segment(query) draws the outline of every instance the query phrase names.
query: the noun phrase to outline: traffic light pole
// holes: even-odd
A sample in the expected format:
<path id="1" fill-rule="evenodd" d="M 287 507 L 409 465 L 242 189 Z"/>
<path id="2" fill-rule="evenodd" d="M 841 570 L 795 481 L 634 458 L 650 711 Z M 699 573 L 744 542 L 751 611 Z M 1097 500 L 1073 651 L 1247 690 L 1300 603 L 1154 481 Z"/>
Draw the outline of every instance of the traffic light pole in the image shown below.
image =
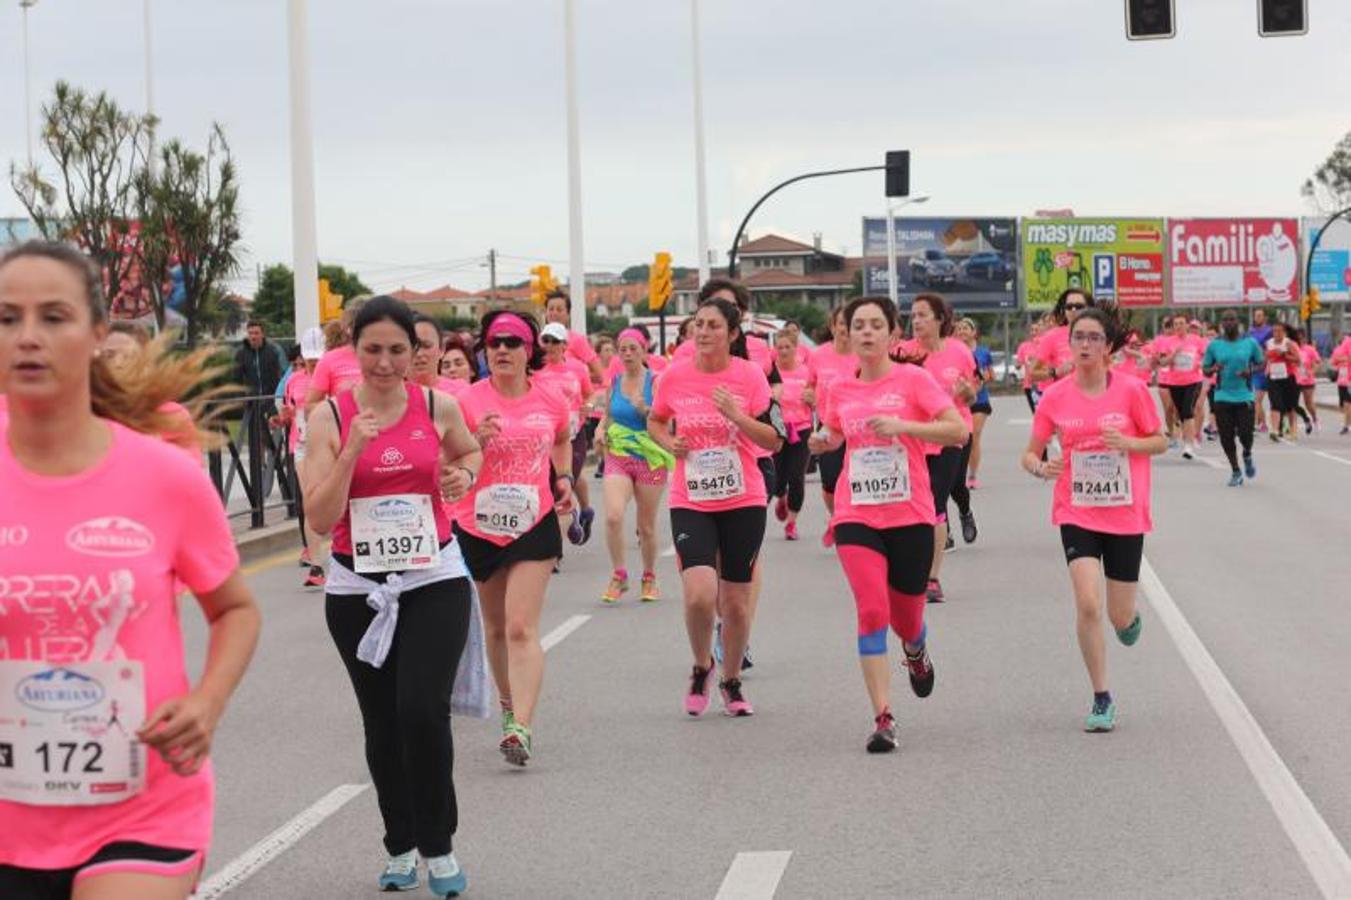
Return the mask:
<path id="1" fill-rule="evenodd" d="M 793 183 L 813 178 L 845 174 L 886 170 L 886 165 L 875 165 L 876 166 L 859 167 L 813 172 L 791 178 L 777 185 L 764 194 L 750 209 L 741 223 L 733 240 L 729 255 L 728 273 L 731 278 L 737 278 L 737 254 L 741 238 L 751 218 L 764 202 L 781 189 Z"/>
<path id="2" fill-rule="evenodd" d="M 1309 251 L 1306 258 L 1304 286 L 1307 295 L 1313 289 L 1312 276 L 1313 258 L 1320 244 L 1323 235 L 1331 225 L 1341 218 L 1351 216 L 1351 207 L 1347 207 L 1335 213 L 1321 226 L 1312 239 Z M 1312 309 L 1310 314 L 1305 320 L 1306 329 L 1312 317 Z"/>

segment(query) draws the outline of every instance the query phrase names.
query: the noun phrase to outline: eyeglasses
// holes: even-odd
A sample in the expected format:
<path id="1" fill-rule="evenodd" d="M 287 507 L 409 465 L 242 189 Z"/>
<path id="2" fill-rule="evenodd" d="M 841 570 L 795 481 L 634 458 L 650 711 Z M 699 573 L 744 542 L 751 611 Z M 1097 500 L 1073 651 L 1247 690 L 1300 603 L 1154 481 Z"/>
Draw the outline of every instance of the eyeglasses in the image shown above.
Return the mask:
<path id="1" fill-rule="evenodd" d="M 525 341 L 520 337 L 512 335 L 500 335 L 488 339 L 487 346 L 491 349 L 498 349 L 504 347 L 511 350 L 519 349 L 524 346 Z"/>
<path id="2" fill-rule="evenodd" d="M 1105 343 L 1106 337 L 1104 333 L 1098 332 L 1076 332 L 1071 335 L 1071 341 L 1082 344 L 1100 344 Z"/>
<path id="3" fill-rule="evenodd" d="M 555 338 L 549 337 L 541 337 L 541 343 L 545 345 L 551 345 L 562 344 L 563 342 Z"/>
<path id="4" fill-rule="evenodd" d="M 1075 310 L 1083 310 L 1087 308 L 1087 304 L 1081 303 L 1067 303 L 1064 308 L 1066 311 Z"/>

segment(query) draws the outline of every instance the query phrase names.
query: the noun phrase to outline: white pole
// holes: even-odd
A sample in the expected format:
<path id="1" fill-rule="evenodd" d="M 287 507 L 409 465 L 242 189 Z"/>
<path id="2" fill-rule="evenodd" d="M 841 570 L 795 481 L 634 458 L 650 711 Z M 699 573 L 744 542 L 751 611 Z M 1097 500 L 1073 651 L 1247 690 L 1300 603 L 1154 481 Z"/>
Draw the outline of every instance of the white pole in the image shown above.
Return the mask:
<path id="1" fill-rule="evenodd" d="M 580 148 L 579 139 L 575 39 L 575 0 L 565 0 L 565 64 L 569 218 L 571 322 L 572 330 L 582 334 L 586 334 L 586 297 L 583 246 Z"/>
<path id="2" fill-rule="evenodd" d="M 34 165 L 34 149 L 32 129 L 32 111 L 31 68 L 28 33 L 28 10 L 37 0 L 21 0 L 25 90 L 25 123 L 27 147 L 27 157 L 28 167 L 31 172 Z"/>
<path id="3" fill-rule="evenodd" d="M 288 0 L 289 14 L 288 30 L 290 73 L 290 133 L 291 139 L 294 293 L 295 336 L 298 340 L 305 331 L 319 324 L 319 304 L 317 270 L 317 249 L 312 129 L 310 99 L 306 0 Z"/>
<path id="4" fill-rule="evenodd" d="M 145 91 L 146 114 L 152 118 L 155 114 L 153 83 L 153 63 L 151 13 L 151 0 L 143 0 L 143 11 Z M 155 125 L 149 127 L 147 167 L 151 176 L 155 175 L 156 161 Z"/>
<path id="5" fill-rule="evenodd" d="M 696 176 L 697 232 L 699 284 L 703 285 L 710 277 L 705 148 L 703 114 L 699 11 L 699 0 L 690 0 L 692 36 L 695 156 Z"/>
<path id="6" fill-rule="evenodd" d="M 887 261 L 889 292 L 889 296 L 894 307 L 899 309 L 899 290 L 896 260 L 895 207 L 892 199 L 888 198 L 887 207 L 886 233 L 887 239 Z"/>

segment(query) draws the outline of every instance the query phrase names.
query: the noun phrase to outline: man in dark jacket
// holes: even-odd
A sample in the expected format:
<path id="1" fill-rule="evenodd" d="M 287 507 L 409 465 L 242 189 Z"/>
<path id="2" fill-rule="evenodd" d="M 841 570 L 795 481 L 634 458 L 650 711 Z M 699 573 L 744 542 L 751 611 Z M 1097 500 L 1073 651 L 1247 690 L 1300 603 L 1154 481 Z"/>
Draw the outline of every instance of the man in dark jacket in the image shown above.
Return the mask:
<path id="1" fill-rule="evenodd" d="M 273 396 L 285 367 L 284 355 L 278 345 L 266 339 L 263 325 L 255 320 L 247 323 L 247 336 L 235 356 L 234 380 L 243 387 L 248 396 Z"/>

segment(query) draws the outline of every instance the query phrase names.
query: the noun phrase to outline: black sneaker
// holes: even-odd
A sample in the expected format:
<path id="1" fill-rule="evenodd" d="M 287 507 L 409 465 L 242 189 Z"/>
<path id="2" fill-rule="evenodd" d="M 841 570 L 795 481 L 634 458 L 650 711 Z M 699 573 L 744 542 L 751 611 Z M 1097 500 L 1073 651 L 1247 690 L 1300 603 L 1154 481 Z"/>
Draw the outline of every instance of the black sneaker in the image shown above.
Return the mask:
<path id="1" fill-rule="evenodd" d="M 904 665 L 907 670 L 912 688 L 917 697 L 924 698 L 929 696 L 933 689 L 935 677 L 934 669 L 927 651 L 927 643 L 916 653 L 904 652 Z"/>
<path id="2" fill-rule="evenodd" d="M 971 544 L 976 541 L 978 533 L 976 524 L 973 512 L 968 512 L 960 515 L 961 528 L 963 539 L 966 544 Z"/>
<path id="3" fill-rule="evenodd" d="M 944 549 L 945 552 L 953 550 L 955 546 L 955 542 L 953 537 L 951 528 L 949 528 L 946 538 Z"/>
<path id="4" fill-rule="evenodd" d="M 889 710 L 885 710 L 875 718 L 875 729 L 869 738 L 866 747 L 868 753 L 886 753 L 894 751 L 898 747 L 897 728 L 894 718 Z"/>

